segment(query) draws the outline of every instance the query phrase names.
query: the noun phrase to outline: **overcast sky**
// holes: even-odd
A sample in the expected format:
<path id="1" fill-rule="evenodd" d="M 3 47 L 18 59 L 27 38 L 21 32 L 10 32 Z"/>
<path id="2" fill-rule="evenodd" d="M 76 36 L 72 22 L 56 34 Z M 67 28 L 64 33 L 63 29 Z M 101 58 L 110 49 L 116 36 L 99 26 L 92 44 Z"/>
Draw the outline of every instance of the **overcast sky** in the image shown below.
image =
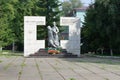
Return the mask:
<path id="1" fill-rule="evenodd" d="M 88 6 L 88 5 L 94 1 L 95 0 L 81 0 L 81 1 L 83 4 L 84 5 Z"/>
<path id="2" fill-rule="evenodd" d="M 83 5 L 87 6 L 92 2 L 95 0 L 82 0 L 80 1 L 84 4 Z M 69 1 L 67 0 L 59 0 L 62 1 Z"/>

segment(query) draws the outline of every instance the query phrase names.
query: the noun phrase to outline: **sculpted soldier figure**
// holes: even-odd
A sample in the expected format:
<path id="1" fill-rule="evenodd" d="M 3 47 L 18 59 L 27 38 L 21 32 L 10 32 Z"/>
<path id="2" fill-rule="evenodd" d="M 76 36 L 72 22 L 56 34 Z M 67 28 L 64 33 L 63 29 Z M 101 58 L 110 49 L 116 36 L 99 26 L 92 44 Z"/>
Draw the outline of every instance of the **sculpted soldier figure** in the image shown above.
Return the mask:
<path id="1" fill-rule="evenodd" d="M 49 25 L 48 28 L 48 36 L 49 46 L 56 48 L 59 48 L 60 46 L 59 39 L 58 35 L 59 31 L 58 27 L 56 26 L 56 22 L 53 22 L 53 26 L 52 29 Z"/>

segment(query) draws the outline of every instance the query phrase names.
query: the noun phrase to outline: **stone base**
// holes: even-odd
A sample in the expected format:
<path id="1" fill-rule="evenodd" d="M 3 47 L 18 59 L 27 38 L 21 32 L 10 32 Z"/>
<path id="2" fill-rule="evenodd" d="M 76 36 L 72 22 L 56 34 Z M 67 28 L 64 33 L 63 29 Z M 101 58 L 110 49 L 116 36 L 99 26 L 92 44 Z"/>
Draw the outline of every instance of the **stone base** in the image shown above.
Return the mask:
<path id="1" fill-rule="evenodd" d="M 74 58 L 78 57 L 78 56 L 71 53 L 67 53 L 66 49 L 62 49 L 62 51 L 58 54 L 49 54 L 47 50 L 45 49 L 40 49 L 39 51 L 34 54 L 32 54 L 28 57 L 53 57 L 66 58 Z"/>

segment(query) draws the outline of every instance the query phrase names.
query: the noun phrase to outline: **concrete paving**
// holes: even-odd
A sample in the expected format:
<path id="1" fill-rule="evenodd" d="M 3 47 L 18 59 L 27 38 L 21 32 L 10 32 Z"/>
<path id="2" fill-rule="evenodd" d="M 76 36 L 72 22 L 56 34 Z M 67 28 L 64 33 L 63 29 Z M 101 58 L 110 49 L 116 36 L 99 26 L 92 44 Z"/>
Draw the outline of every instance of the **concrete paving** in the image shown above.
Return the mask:
<path id="1" fill-rule="evenodd" d="M 0 80 L 120 80 L 120 60 L 118 59 L 109 59 L 93 58 L 89 58 L 85 57 L 81 58 L 26 58 L 18 56 L 0 56 Z"/>

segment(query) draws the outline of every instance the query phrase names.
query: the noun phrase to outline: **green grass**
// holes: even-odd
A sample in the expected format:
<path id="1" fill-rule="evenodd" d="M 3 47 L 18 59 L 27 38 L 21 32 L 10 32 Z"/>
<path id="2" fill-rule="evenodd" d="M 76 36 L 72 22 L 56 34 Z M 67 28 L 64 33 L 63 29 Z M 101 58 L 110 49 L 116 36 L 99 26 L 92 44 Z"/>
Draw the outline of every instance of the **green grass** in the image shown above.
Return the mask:
<path id="1" fill-rule="evenodd" d="M 77 80 L 75 78 L 71 78 L 68 80 Z"/>
<path id="2" fill-rule="evenodd" d="M 2 63 L 2 60 L 0 60 L 0 63 Z"/>
<path id="3" fill-rule="evenodd" d="M 100 54 L 102 53 L 97 53 L 94 55 L 105 56 L 110 56 L 112 55 L 110 53 L 106 53 Z M 114 54 L 112 56 L 116 56 L 120 57 L 120 54 L 116 53 L 112 53 Z"/>
<path id="4" fill-rule="evenodd" d="M 21 74 L 22 76 L 23 68 L 26 66 L 25 61 L 27 59 L 23 59 L 25 60 L 21 63 L 20 67 L 21 65 L 21 69 L 18 73 L 18 80 L 20 80 Z"/>
<path id="5" fill-rule="evenodd" d="M 23 56 L 23 53 L 19 52 L 17 52 L 13 53 L 12 51 L 8 50 L 4 50 L 0 52 L 0 56 L 9 56 L 7 57 L 12 56 Z"/>
<path id="6" fill-rule="evenodd" d="M 8 54 L 0 54 L 0 56 L 4 56 L 8 57 L 13 56 L 23 56 L 23 54 L 21 53 L 10 53 Z"/>
<path id="7" fill-rule="evenodd" d="M 22 63 L 21 66 L 22 67 L 26 66 L 26 64 L 24 63 Z"/>
<path id="8" fill-rule="evenodd" d="M 105 78 L 105 80 L 110 80 L 107 78 Z"/>

